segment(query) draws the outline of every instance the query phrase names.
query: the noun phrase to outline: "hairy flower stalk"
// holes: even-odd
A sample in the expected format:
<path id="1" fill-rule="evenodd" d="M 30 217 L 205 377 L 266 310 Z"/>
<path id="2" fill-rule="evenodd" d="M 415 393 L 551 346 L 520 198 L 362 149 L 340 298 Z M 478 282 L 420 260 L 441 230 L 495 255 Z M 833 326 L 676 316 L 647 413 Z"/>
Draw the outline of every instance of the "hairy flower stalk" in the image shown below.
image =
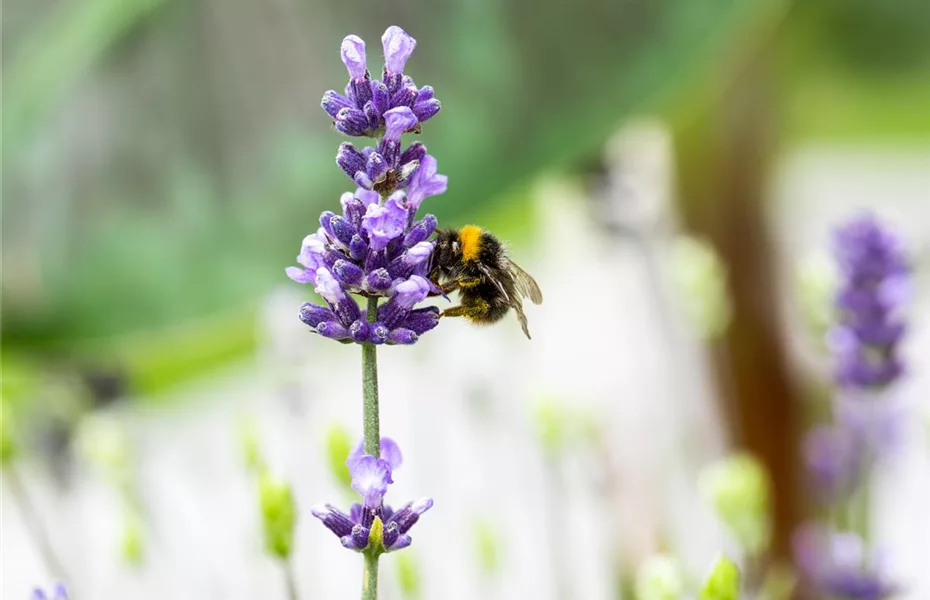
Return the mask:
<path id="1" fill-rule="evenodd" d="M 303 303 L 298 316 L 314 333 L 344 343 L 355 343 L 362 346 L 364 442 L 348 463 L 354 488 L 366 498 L 363 505 L 356 504 L 348 516 L 328 506 L 312 512 L 342 539 L 343 545 L 366 555 L 363 598 L 376 598 L 379 554 L 410 545 L 406 532 L 433 501 L 410 504 L 395 513 L 380 503 L 393 469 L 399 466 L 399 450 L 396 465 L 383 456 L 385 441 L 380 438 L 377 345 L 411 345 L 438 324 L 439 310 L 435 307 L 416 307 L 428 297 L 442 292 L 428 277 L 434 245 L 429 239 L 439 224 L 432 214 L 418 218 L 417 212 L 425 198 L 446 192 L 447 178 L 437 172 L 437 163 L 420 141 L 404 146 L 403 135 L 422 132 L 422 124 L 437 114 L 441 107 L 430 86 L 418 88 L 404 70 L 417 41 L 398 26 L 391 26 L 383 33 L 382 42 L 385 61 L 380 80 L 373 80 L 368 70 L 365 41 L 352 34 L 343 39 L 340 55 L 350 77 L 343 95 L 333 90 L 325 92 L 321 104 L 341 134 L 372 139 L 373 145 L 361 149 L 348 142 L 340 144 L 335 161 L 357 188 L 341 196 L 341 215 L 327 210 L 319 217 L 320 229 L 304 238 L 297 261 L 300 266 L 286 268 L 286 275 L 298 283 L 311 284 L 326 304 Z M 367 305 L 364 313 L 353 296 L 365 297 Z"/>
<path id="2" fill-rule="evenodd" d="M 836 295 L 837 320 L 828 335 L 828 343 L 835 360 L 834 376 L 837 388 L 834 406 L 835 422 L 813 429 L 805 438 L 803 450 L 812 487 L 833 518 L 831 525 L 808 524 L 795 536 L 795 557 L 806 584 L 816 593 L 834 598 L 856 600 L 879 600 L 893 595 L 898 588 L 889 578 L 879 552 L 870 546 L 870 497 L 869 476 L 877 461 L 889 453 L 900 427 L 902 413 L 886 393 L 905 371 L 898 349 L 906 328 L 900 311 L 908 296 L 910 277 L 901 241 L 872 215 L 866 214 L 852 220 L 836 231 L 834 252 L 842 280 Z"/>

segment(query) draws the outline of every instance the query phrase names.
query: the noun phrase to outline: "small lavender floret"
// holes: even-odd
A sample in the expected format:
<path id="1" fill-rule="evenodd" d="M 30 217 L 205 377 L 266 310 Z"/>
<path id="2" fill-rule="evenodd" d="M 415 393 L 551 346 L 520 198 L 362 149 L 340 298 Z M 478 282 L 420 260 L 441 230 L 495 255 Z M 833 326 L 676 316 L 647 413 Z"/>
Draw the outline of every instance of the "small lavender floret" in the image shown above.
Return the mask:
<path id="1" fill-rule="evenodd" d="M 316 505 L 310 512 L 338 537 L 345 548 L 360 552 L 367 549 L 370 542 L 369 537 L 376 518 L 383 524 L 383 551 L 391 552 L 407 547 L 413 542 L 408 533 L 422 515 L 433 506 L 432 498 L 424 498 L 407 504 L 396 512 L 382 502 L 392 481 L 392 474 L 402 463 L 402 455 L 399 447 L 391 438 L 383 437 L 380 442 L 380 458 L 364 454 L 364 446 L 360 443 L 349 456 L 346 463 L 349 467 L 352 478 L 352 486 L 363 498 L 363 502 L 353 504 L 348 514 L 341 511 L 331 505 Z"/>

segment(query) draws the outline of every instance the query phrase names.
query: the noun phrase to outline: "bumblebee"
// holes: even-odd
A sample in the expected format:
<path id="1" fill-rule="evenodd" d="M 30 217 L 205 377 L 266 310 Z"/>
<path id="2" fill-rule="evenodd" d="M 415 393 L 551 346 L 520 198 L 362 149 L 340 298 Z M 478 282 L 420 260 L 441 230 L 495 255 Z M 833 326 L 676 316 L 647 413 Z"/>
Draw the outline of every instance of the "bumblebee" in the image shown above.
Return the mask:
<path id="1" fill-rule="evenodd" d="M 478 227 L 469 225 L 457 230 L 441 230 L 437 232 L 429 278 L 445 292 L 459 290 L 461 304 L 443 311 L 442 316 L 452 317 L 463 316 L 477 324 L 489 324 L 497 322 L 505 316 L 509 309 L 513 308 L 526 337 L 530 339 L 526 316 L 523 310 L 522 298 L 527 298 L 536 304 L 542 303 L 542 294 L 536 281 L 506 255 L 503 244 L 494 236 Z"/>

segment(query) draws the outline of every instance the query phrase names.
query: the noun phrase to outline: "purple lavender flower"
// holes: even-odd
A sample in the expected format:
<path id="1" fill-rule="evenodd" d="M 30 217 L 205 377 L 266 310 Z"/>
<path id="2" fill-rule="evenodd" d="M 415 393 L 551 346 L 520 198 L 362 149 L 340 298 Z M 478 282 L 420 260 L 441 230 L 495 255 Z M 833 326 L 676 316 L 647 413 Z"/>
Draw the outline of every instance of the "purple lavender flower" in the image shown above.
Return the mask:
<path id="1" fill-rule="evenodd" d="M 804 581 L 817 595 L 844 600 L 880 600 L 890 597 L 898 591 L 898 587 L 890 581 L 882 553 L 867 553 L 864 541 L 857 534 L 832 531 L 816 525 L 806 525 L 798 531 L 794 539 L 794 555 Z"/>
<path id="2" fill-rule="evenodd" d="M 380 459 L 362 453 L 361 445 L 352 452 L 346 462 L 349 467 L 352 478 L 352 486 L 363 498 L 363 502 L 353 504 L 348 515 L 329 504 L 314 507 L 311 512 L 328 528 L 339 537 L 344 547 L 360 552 L 366 550 L 378 552 L 399 550 L 410 545 L 412 540 L 408 533 L 421 515 L 432 507 L 434 501 L 428 497 L 407 504 L 396 511 L 382 502 L 392 478 L 393 470 L 399 467 L 402 459 L 400 449 L 391 438 L 381 438 Z M 380 543 L 370 537 L 377 521 L 380 526 L 382 548 L 370 548 L 371 543 Z"/>
<path id="3" fill-rule="evenodd" d="M 394 195 L 381 205 L 377 194 L 360 188 L 354 193 L 345 193 L 341 200 L 344 214 L 323 213 L 319 232 L 306 236 L 297 260 L 301 267 L 288 267 L 285 273 L 297 283 L 312 283 L 328 306 L 304 303 L 299 312 L 301 320 L 320 335 L 348 343 L 411 344 L 438 324 L 439 310 L 435 307 L 416 308 L 428 295 L 439 293 L 438 287 L 426 278 L 434 245 L 428 239 L 438 223 L 432 214 L 416 221 L 417 207 L 406 205 L 401 194 Z M 386 297 L 388 301 L 379 308 L 376 323 L 367 322 L 351 294 Z"/>
<path id="4" fill-rule="evenodd" d="M 412 79 L 402 72 L 416 45 L 416 40 L 399 27 L 391 25 L 382 36 L 385 64 L 380 81 L 372 81 L 367 67 L 364 41 L 354 35 L 347 36 L 342 42 L 341 56 L 350 76 L 344 95 L 330 89 L 324 95 L 320 106 L 333 118 L 337 130 L 348 136 L 379 137 L 387 125 L 386 115 L 392 110 L 403 107 L 411 110 L 416 119 L 407 129 L 418 132 L 421 124 L 436 114 L 441 108 L 440 102 L 434 98 L 432 86 L 417 88 Z"/>
<path id="5" fill-rule="evenodd" d="M 299 267 L 286 267 L 287 276 L 298 283 L 313 284 L 327 306 L 304 302 L 299 313 L 301 320 L 319 334 L 344 343 L 412 344 L 438 324 L 439 311 L 436 307 L 415 308 L 428 296 L 442 293 L 428 278 L 434 244 L 428 240 L 437 227 L 437 219 L 430 214 L 417 221 L 417 211 L 425 198 L 446 192 L 447 177 L 437 173 L 437 162 L 418 141 L 402 149 L 402 137 L 407 132 L 420 132 L 420 125 L 440 109 L 431 87 L 417 88 L 403 70 L 417 42 L 399 27 L 391 26 L 382 36 L 385 64 L 381 81 L 372 81 L 368 72 L 365 42 L 353 34 L 342 40 L 341 57 L 351 77 L 344 96 L 331 90 L 324 95 L 322 106 L 335 120 L 337 129 L 346 134 L 379 138 L 376 146 L 359 149 L 350 143 L 342 143 L 335 158 L 338 165 L 358 187 L 354 193 L 346 192 L 340 199 L 342 215 L 327 211 L 320 216 L 320 229 L 304 239 L 297 260 Z M 389 299 L 379 308 L 374 323 L 363 315 L 352 295 Z"/>
<path id="6" fill-rule="evenodd" d="M 52 595 L 48 595 L 44 590 L 37 588 L 33 591 L 32 598 L 34 600 L 68 600 L 68 594 L 65 586 L 59 583 L 53 589 Z"/>
<path id="7" fill-rule="evenodd" d="M 830 503 L 841 502 L 850 496 L 859 482 L 864 463 L 861 445 L 853 434 L 839 426 L 825 425 L 808 432 L 804 439 L 803 450 L 807 470 L 813 489 L 820 500 Z"/>
<path id="8" fill-rule="evenodd" d="M 903 372 L 903 364 L 898 353 L 898 346 L 906 328 L 898 312 L 908 298 L 910 287 L 909 271 L 900 240 L 871 214 L 866 214 L 852 220 L 835 233 L 835 253 L 843 279 L 836 301 L 841 313 L 839 322 L 830 332 L 828 342 L 837 359 L 836 380 L 846 390 L 879 390 L 894 382 Z"/>

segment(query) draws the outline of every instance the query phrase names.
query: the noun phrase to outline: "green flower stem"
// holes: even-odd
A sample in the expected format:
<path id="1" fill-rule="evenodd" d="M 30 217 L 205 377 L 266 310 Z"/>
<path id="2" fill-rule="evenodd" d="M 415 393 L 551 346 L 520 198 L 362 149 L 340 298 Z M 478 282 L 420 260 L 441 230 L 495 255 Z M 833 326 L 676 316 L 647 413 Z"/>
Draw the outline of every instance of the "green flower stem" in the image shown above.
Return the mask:
<path id="1" fill-rule="evenodd" d="M 362 347 L 363 369 L 364 433 L 365 453 L 375 457 L 380 457 L 379 405 L 378 392 L 377 363 L 377 349 L 375 345 L 370 343 L 364 343 Z M 369 297 L 367 311 L 367 321 L 371 323 L 375 322 L 378 302 L 378 297 Z"/>
<path id="2" fill-rule="evenodd" d="M 362 345 L 363 369 L 363 400 L 364 442 L 366 454 L 380 458 L 380 439 L 379 406 L 377 368 L 377 347 L 373 344 L 367 343 Z M 362 592 L 362 600 L 377 600 L 378 566 L 378 559 L 380 552 L 366 550 Z M 370 324 L 376 321 L 378 301 L 378 297 L 369 297 L 367 307 L 367 320 Z M 382 544 L 379 538 L 378 545 Z"/>
<path id="3" fill-rule="evenodd" d="M 363 579 L 362 600 L 377 600 L 378 592 L 378 553 L 364 553 L 365 563 Z"/>

